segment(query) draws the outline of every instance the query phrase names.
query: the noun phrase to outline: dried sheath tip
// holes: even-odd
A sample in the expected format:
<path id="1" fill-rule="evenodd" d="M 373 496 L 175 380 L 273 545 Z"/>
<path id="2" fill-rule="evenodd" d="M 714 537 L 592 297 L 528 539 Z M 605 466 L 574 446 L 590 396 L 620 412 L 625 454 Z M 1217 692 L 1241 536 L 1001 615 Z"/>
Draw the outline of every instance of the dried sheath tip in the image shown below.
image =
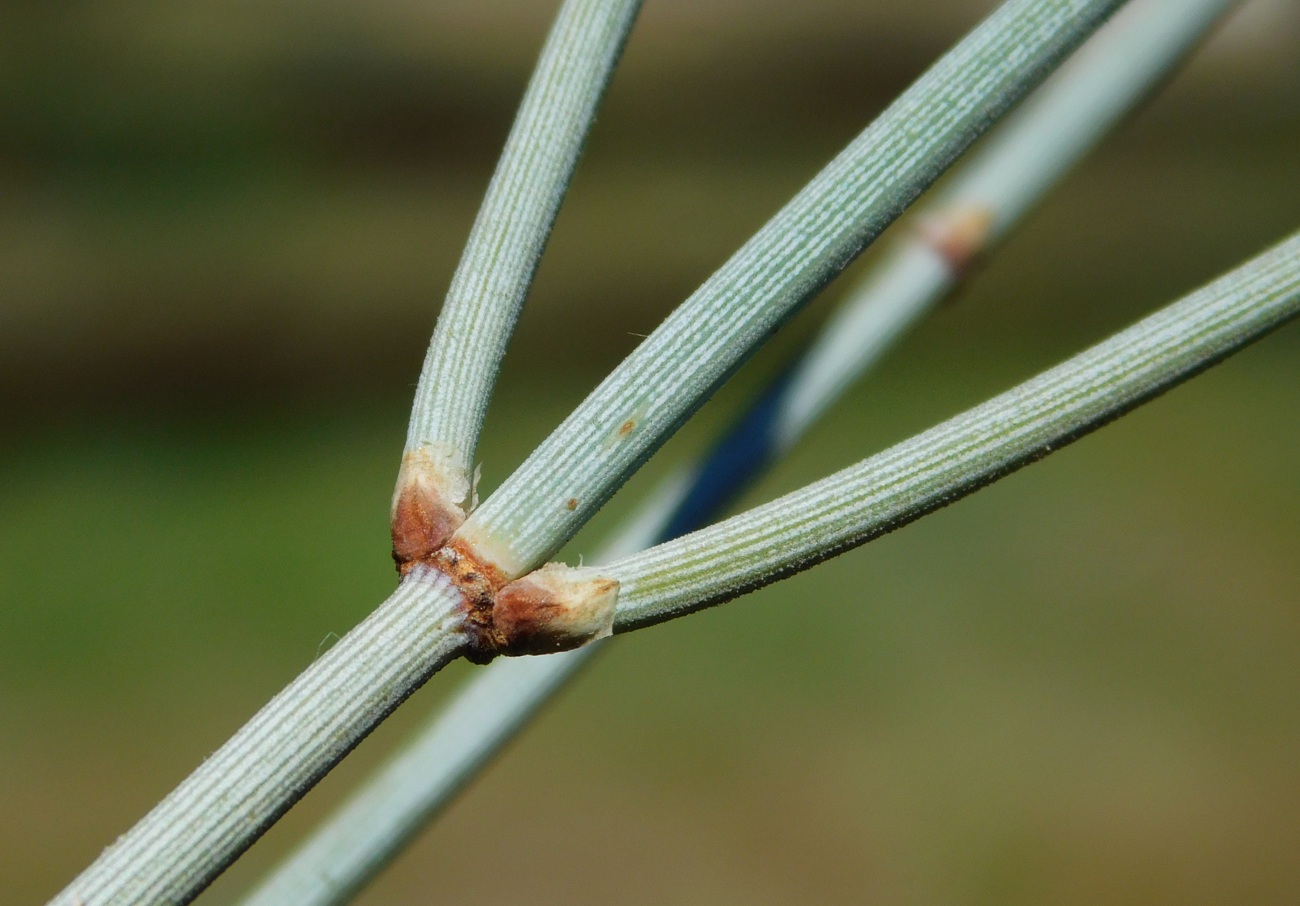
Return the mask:
<path id="1" fill-rule="evenodd" d="M 394 559 L 400 572 L 405 575 L 413 563 L 427 562 L 465 520 L 471 489 L 465 468 L 458 455 L 445 444 L 432 444 L 408 451 L 404 454 L 392 505 L 391 526 Z"/>
<path id="2" fill-rule="evenodd" d="M 493 627 L 500 653 L 510 655 L 546 654 L 577 648 L 591 641 L 611 635 L 619 583 L 594 569 L 551 563 L 499 589 L 493 610 Z"/>

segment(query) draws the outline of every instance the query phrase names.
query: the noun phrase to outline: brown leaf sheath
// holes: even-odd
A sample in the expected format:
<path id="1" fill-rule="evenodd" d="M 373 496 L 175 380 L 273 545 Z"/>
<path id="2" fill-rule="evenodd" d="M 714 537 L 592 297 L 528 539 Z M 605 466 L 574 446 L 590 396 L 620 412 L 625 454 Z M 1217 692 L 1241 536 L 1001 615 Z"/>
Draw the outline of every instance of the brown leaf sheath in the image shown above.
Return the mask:
<path id="1" fill-rule="evenodd" d="M 507 585 L 498 592 L 493 613 L 494 629 L 499 635 L 503 653 L 511 655 L 547 654 L 577 648 L 591 641 L 611 635 L 614 607 L 620 583 L 593 570 L 552 563 Z"/>
<path id="2" fill-rule="evenodd" d="M 456 508 L 449 506 L 423 484 L 411 484 L 402 489 L 393 512 L 391 525 L 392 555 L 399 572 L 404 576 L 414 564 L 428 563 L 464 520 L 464 515 Z"/>
<path id="3" fill-rule="evenodd" d="M 428 563 L 466 519 L 465 505 L 471 494 L 470 483 L 455 457 L 435 447 L 410 450 L 404 454 L 391 514 L 392 554 L 399 572 L 404 576 L 415 563 Z"/>

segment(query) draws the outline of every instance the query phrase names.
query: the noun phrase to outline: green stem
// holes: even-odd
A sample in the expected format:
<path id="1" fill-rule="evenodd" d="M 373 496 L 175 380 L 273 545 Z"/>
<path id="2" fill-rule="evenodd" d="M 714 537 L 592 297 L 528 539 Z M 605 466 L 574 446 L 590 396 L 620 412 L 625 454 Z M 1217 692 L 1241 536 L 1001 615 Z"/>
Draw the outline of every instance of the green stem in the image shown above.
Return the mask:
<path id="1" fill-rule="evenodd" d="M 602 573 L 621 582 L 615 631 L 626 631 L 659 622 L 733 598 L 868 541 L 970 493 L 1067 444 L 1218 361 L 1300 313 L 1300 233 L 1198 291 L 1055 368 L 924 433 L 801 490 L 716 525 L 601 567 Z"/>
<path id="2" fill-rule="evenodd" d="M 446 451 L 464 471 L 473 463 L 476 444 L 500 362 L 600 102 L 638 12 L 641 0 L 567 0 L 561 9 L 542 52 L 456 272 L 435 329 L 417 387 L 406 444 L 407 452 L 434 445 Z"/>
<path id="3" fill-rule="evenodd" d="M 60 906 L 150 906 L 191 901 L 382 720 L 433 673 L 463 652 L 468 638 L 463 629 L 461 596 L 441 575 L 425 571 L 411 574 L 385 603 L 312 664 L 128 832 L 105 850 L 98 859 L 51 902 Z"/>

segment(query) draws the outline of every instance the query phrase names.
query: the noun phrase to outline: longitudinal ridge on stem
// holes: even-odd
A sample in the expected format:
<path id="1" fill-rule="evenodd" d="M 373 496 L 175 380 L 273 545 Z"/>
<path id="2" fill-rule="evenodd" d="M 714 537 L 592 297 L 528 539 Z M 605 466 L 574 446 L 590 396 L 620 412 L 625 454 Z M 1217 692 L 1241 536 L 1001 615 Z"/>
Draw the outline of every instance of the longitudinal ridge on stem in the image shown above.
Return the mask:
<path id="1" fill-rule="evenodd" d="M 51 902 L 59 906 L 188 903 L 430 675 L 466 651 L 471 639 L 463 623 L 463 600 L 443 577 L 421 568 L 407 577 L 389 599 L 306 669 L 141 820 L 102 853 L 100 857 Z"/>
<path id="2" fill-rule="evenodd" d="M 836 274 L 950 164 L 956 156 L 1122 4 L 1122 0 L 1009 0 L 916 82 L 633 352 L 463 525 L 456 534 L 510 577 L 525 574 L 553 554 L 627 478 L 774 329 Z"/>
<path id="3" fill-rule="evenodd" d="M 1133 0 L 1000 125 L 989 133 L 933 194 L 923 199 L 900 226 L 909 226 L 908 234 L 892 244 L 854 292 L 858 302 L 840 306 L 819 334 L 812 349 L 796 366 L 774 435 L 779 446 L 795 438 L 880 350 L 966 279 L 972 266 L 985 258 L 1043 195 L 1176 66 L 1235 4 L 1235 0 Z"/>
<path id="4" fill-rule="evenodd" d="M 392 507 L 394 556 L 401 570 L 438 550 L 474 505 L 474 452 L 498 368 L 595 114 L 639 9 L 640 0 L 566 0 L 549 34 L 445 300 L 420 375 Z"/>
<path id="5" fill-rule="evenodd" d="M 639 8 L 639 0 L 566 0 L 550 33 L 456 275 L 422 371 L 393 505 L 394 553 L 404 578 L 392 597 L 315 662 L 53 901 L 63 905 L 189 902 L 379 722 L 449 659 L 478 651 L 483 636 L 453 571 L 434 570 L 430 562 L 473 503 L 473 480 L 469 466 L 497 367 L 600 99 Z M 599 619 L 566 599 L 590 588 L 580 582 L 553 581 L 543 589 L 514 596 L 516 618 L 502 644 L 578 644 L 565 634 L 576 616 L 581 637 L 609 632 L 611 606 L 596 608 Z M 508 582 L 493 583 L 492 598 Z"/>
<path id="6" fill-rule="evenodd" d="M 733 597 L 810 566 L 931 512 L 1078 438 L 1211 365 L 1300 313 L 1300 234 L 1295 234 L 1237 269 L 1105 341 L 984 404 L 810 486 L 725 521 L 602 567 L 621 587 L 615 629 L 622 632 L 671 618 Z"/>

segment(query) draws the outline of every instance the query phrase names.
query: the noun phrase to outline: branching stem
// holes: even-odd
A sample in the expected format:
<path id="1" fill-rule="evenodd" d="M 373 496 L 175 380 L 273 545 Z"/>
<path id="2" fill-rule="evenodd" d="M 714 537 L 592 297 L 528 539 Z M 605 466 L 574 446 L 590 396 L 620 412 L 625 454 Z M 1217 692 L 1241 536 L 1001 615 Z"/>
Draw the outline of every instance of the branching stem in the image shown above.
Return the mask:
<path id="1" fill-rule="evenodd" d="M 687 300 L 597 388 L 459 530 L 458 535 L 508 576 L 522 575 L 548 559 L 767 336 L 826 283 L 908 206 L 959 154 L 1113 12 L 1123 0 L 1009 0 L 925 74 Z"/>

